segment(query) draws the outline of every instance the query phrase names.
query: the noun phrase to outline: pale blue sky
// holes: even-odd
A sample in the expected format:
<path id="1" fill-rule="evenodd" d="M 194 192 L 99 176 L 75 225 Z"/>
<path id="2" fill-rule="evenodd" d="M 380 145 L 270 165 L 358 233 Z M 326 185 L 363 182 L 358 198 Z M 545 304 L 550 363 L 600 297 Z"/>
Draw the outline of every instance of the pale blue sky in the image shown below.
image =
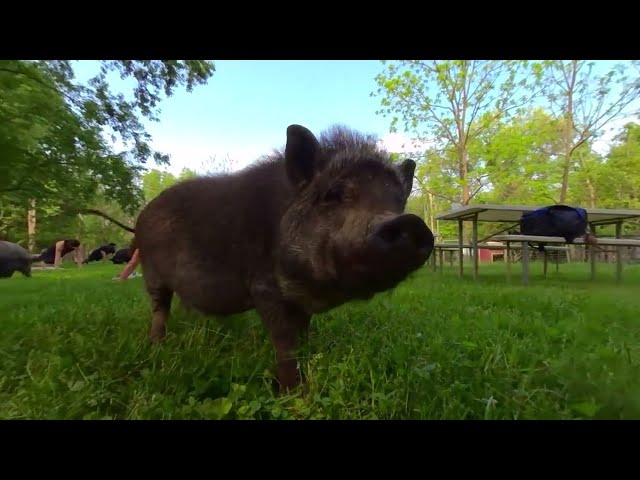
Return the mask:
<path id="1" fill-rule="evenodd" d="M 160 123 L 146 123 L 153 138 L 152 146 L 172 156 L 172 171 L 180 170 L 184 166 L 196 169 L 210 156 L 230 156 L 239 164 L 244 165 L 284 144 L 287 125 L 294 123 L 302 124 L 317 133 L 333 123 L 342 123 L 382 137 L 389 132 L 390 120 L 375 114 L 380 98 L 372 98 L 369 94 L 376 89 L 375 76 L 382 71 L 383 65 L 378 61 L 285 61 L 248 61 L 216 60 L 216 71 L 207 85 L 194 88 L 193 92 L 178 91 L 171 97 L 162 101 Z M 78 63 L 76 70 L 78 79 L 85 79 L 97 72 L 96 62 L 83 61 Z M 116 77 L 116 82 L 109 82 L 115 89 L 127 85 Z"/>
<path id="2" fill-rule="evenodd" d="M 160 123 L 146 123 L 153 138 L 152 147 L 171 155 L 171 171 L 178 173 L 184 166 L 198 171 L 210 156 L 224 157 L 228 155 L 234 160 L 236 168 L 244 166 L 273 149 L 284 145 L 286 127 L 292 123 L 301 123 L 317 133 L 334 123 L 343 123 L 362 131 L 377 134 L 391 151 L 399 151 L 408 140 L 404 134 L 389 134 L 390 119 L 376 114 L 380 99 L 369 94 L 376 89 L 375 76 L 385 69 L 381 62 L 374 60 L 311 60 L 301 61 L 283 60 L 275 61 L 263 60 L 251 61 L 215 60 L 216 71 L 206 86 L 197 86 L 191 94 L 179 89 L 172 97 L 162 100 Z M 98 67 L 96 61 L 79 61 L 76 67 L 77 79 L 83 81 L 96 73 Z M 110 83 L 115 90 L 131 91 L 132 81 L 123 82 L 116 76 Z"/>

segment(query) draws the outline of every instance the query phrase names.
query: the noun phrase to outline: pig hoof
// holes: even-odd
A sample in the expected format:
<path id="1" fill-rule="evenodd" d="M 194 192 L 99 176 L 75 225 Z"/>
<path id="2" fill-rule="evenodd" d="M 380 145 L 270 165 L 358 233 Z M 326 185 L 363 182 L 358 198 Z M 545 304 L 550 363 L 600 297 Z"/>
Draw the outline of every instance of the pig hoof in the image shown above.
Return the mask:
<path id="1" fill-rule="evenodd" d="M 287 394 L 295 391 L 300 388 L 302 389 L 304 393 L 306 387 L 306 383 L 300 381 L 291 383 L 280 383 L 277 378 L 274 378 L 272 382 L 273 391 L 277 395 Z"/>
<path id="2" fill-rule="evenodd" d="M 161 331 L 156 331 L 152 330 L 149 335 L 149 341 L 152 343 L 156 344 L 161 342 L 165 337 L 165 332 Z"/>

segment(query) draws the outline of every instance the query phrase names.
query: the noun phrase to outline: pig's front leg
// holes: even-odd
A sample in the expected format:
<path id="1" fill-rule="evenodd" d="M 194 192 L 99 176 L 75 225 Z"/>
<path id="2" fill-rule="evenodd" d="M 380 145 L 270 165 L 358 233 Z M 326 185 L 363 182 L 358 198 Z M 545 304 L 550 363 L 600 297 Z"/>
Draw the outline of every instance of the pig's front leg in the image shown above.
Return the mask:
<path id="1" fill-rule="evenodd" d="M 277 376 L 280 391 L 292 389 L 301 383 L 301 378 L 297 366 L 297 351 L 300 345 L 301 338 L 307 335 L 311 316 L 299 307 L 283 299 L 279 290 L 274 283 L 259 283 L 252 290 L 257 311 L 270 334 L 272 343 L 276 352 L 277 368 Z"/>

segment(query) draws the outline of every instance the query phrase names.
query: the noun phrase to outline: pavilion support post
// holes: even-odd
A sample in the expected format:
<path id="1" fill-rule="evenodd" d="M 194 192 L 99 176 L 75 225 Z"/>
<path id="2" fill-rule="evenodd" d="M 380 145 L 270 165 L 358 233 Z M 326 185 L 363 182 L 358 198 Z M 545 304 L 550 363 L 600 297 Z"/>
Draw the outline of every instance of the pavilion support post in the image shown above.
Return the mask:
<path id="1" fill-rule="evenodd" d="M 511 282 L 511 242 L 507 240 L 506 245 L 506 251 L 507 271 L 507 278 L 508 282 Z"/>
<path id="2" fill-rule="evenodd" d="M 460 277 L 463 277 L 464 270 L 463 263 L 463 220 L 458 218 L 458 232 L 459 246 L 458 250 L 459 254 L 459 273 Z"/>
<path id="3" fill-rule="evenodd" d="M 528 285 L 529 281 L 529 270 L 530 248 L 529 243 L 525 241 L 526 242 L 522 242 L 522 264 L 523 268 L 522 275 L 522 281 L 524 285 Z"/>
<path id="4" fill-rule="evenodd" d="M 591 281 L 595 280 L 596 264 L 596 254 L 595 249 L 592 245 L 588 244 L 587 249 L 591 267 Z M 590 224 L 591 231 L 595 237 L 596 235 L 596 229 L 594 225 Z"/>
<path id="5" fill-rule="evenodd" d="M 622 273 L 622 246 L 616 246 L 616 281 L 619 282 L 621 281 Z M 616 239 L 620 239 L 622 235 L 622 222 L 616 222 Z"/>
<path id="6" fill-rule="evenodd" d="M 479 260 L 478 237 L 478 214 L 474 214 L 472 221 L 472 237 L 473 259 L 474 264 L 473 267 L 473 277 L 476 281 L 478 277 L 479 265 Z"/>

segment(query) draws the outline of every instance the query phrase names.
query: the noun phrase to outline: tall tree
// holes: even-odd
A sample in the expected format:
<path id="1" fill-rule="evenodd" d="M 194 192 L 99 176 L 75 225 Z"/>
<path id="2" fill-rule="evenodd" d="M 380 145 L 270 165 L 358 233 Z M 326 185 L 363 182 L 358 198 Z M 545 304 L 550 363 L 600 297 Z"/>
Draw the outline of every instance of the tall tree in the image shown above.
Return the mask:
<path id="1" fill-rule="evenodd" d="M 599 196 L 598 206 L 605 208 L 640 208 L 640 125 L 633 123 L 628 123 L 616 138 L 605 162 L 600 165 L 597 171 L 597 189 Z"/>
<path id="2" fill-rule="evenodd" d="M 141 120 L 157 121 L 161 96 L 170 97 L 179 86 L 191 91 L 197 85 L 205 84 L 215 70 L 211 61 L 135 61 L 125 60 L 101 62 L 100 71 L 86 84 L 76 83 L 72 61 L 16 61 L 0 60 L 0 180 L 0 194 L 4 205 L 12 205 L 24 210 L 24 226 L 30 225 L 32 238 L 35 234 L 36 219 L 32 205 L 35 198 L 38 211 L 53 213 L 67 207 L 86 206 L 96 199 L 99 191 L 104 198 L 115 201 L 127 212 L 135 212 L 144 200 L 138 184 L 139 175 L 148 161 L 153 158 L 158 164 L 168 164 L 168 156 L 152 150 L 149 144 L 151 139 Z M 128 100 L 123 93 L 112 93 L 107 80 L 109 74 L 118 74 L 123 78 L 134 78 L 136 85 Z M 106 138 L 124 144 L 124 150 L 118 151 Z M 30 213 L 27 223 L 27 209 Z"/>
<path id="3" fill-rule="evenodd" d="M 542 108 L 532 108 L 521 114 L 512 117 L 508 122 L 502 121 L 485 131 L 479 138 L 473 153 L 476 158 L 483 163 L 490 187 L 482 196 L 483 200 L 495 203 L 528 204 L 532 203 L 537 204 L 556 203 L 558 199 L 561 175 L 558 159 L 562 151 L 561 136 L 562 122 L 554 118 Z"/>
<path id="4" fill-rule="evenodd" d="M 473 174 L 480 183 L 484 175 L 476 161 L 469 154 L 469 149 L 474 140 L 493 124 L 529 104 L 542 91 L 539 82 L 542 72 L 541 64 L 525 61 L 490 61 L 468 60 L 440 61 L 436 60 L 424 61 L 413 60 L 387 64 L 386 71 L 376 76 L 378 90 L 371 95 L 382 95 L 380 114 L 392 116 L 391 130 L 396 132 L 398 121 L 402 118 L 405 130 L 421 141 L 432 141 L 436 140 L 437 148 L 451 151 L 440 158 L 456 161 L 450 168 L 455 170 L 460 193 L 459 201 L 466 206 L 473 197 L 469 176 Z"/>
<path id="5" fill-rule="evenodd" d="M 145 203 L 148 203 L 163 191 L 181 181 L 187 179 L 196 177 L 197 173 L 191 169 L 183 168 L 179 175 L 176 176 L 170 172 L 164 171 L 157 169 L 151 169 L 142 175 L 142 186 L 144 194 Z"/>
<path id="6" fill-rule="evenodd" d="M 602 156 L 593 149 L 593 142 L 586 141 L 572 152 L 572 172 L 571 176 L 572 180 L 579 188 L 572 189 L 567 192 L 566 201 L 570 203 L 578 204 L 593 208 L 601 207 L 603 199 L 601 193 L 600 184 L 607 169 Z M 561 157 L 563 161 L 562 164 L 562 170 L 564 173 L 564 157 Z"/>
<path id="7" fill-rule="evenodd" d="M 637 108 L 630 110 L 631 105 L 640 95 L 640 76 L 629 67 L 639 68 L 640 62 L 636 61 L 617 64 L 603 74 L 597 74 L 594 69 L 597 63 L 584 60 L 556 60 L 545 62 L 544 67 L 550 106 L 555 116 L 563 119 L 563 158 L 560 203 L 567 202 L 570 173 L 574 163 L 573 154 L 586 141 L 596 139 L 610 122 L 626 114 L 637 113 Z"/>
<path id="8" fill-rule="evenodd" d="M 72 61 L 10 61 L 2 60 L 0 65 L 0 154 L 4 158 L 0 165 L 0 193 L 24 202 L 29 198 L 56 200 L 61 204 L 67 204 L 75 199 L 86 201 L 99 183 L 106 188 L 105 194 L 125 207 L 134 211 L 142 200 L 135 187 L 135 180 L 143 165 L 152 158 L 159 164 L 168 164 L 169 158 L 160 152 L 154 152 L 149 145 L 150 138 L 141 120 L 157 121 L 161 95 L 171 96 L 177 87 L 184 86 L 189 92 L 197 85 L 205 83 L 214 71 L 213 63 L 208 61 L 103 61 L 99 72 L 86 84 L 75 83 Z M 108 73 L 118 73 L 123 78 L 132 77 L 137 82 L 131 99 L 127 100 L 124 94 L 111 93 L 107 79 Z M 125 151 L 118 151 L 105 139 L 109 136 L 125 145 Z"/>
<path id="9" fill-rule="evenodd" d="M 407 208 L 411 207 L 413 213 L 419 214 L 429 226 L 442 235 L 445 230 L 448 235 L 455 230 L 447 229 L 447 224 L 441 225 L 434 219 L 437 213 L 446 209 L 458 200 L 459 189 L 449 180 L 456 175 L 455 171 L 448 169 L 451 164 L 451 150 L 440 151 L 431 148 L 422 154 L 414 152 L 409 154 L 405 153 L 398 156 L 398 162 L 411 157 L 417 165 L 414 177 L 413 193 L 408 203 Z M 449 158 L 444 157 L 449 154 Z"/>
<path id="10" fill-rule="evenodd" d="M 177 183 L 178 179 L 170 172 L 163 171 L 156 169 L 151 169 L 142 175 L 142 183 L 145 201 L 147 203 L 154 199 L 159 194 L 164 190 Z"/>

